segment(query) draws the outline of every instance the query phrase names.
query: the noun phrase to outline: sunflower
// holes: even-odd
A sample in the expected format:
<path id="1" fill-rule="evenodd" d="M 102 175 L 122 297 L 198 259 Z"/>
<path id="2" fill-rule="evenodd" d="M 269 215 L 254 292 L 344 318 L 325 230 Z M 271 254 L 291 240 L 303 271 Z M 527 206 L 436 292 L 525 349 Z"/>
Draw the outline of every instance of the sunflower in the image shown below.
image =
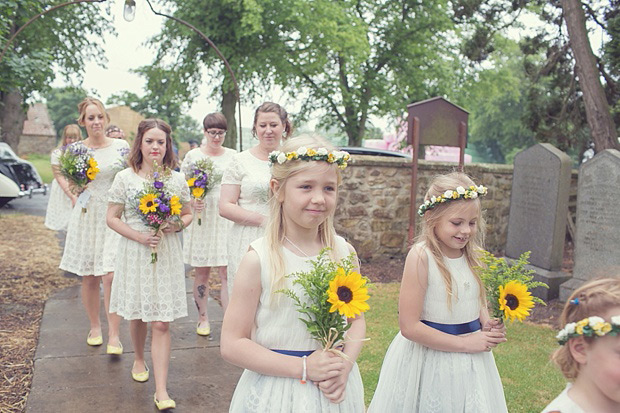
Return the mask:
<path id="1" fill-rule="evenodd" d="M 204 188 L 196 187 L 192 189 L 192 194 L 194 198 L 200 198 L 204 193 Z"/>
<path id="2" fill-rule="evenodd" d="M 89 167 L 87 170 L 86 174 L 89 180 L 94 180 L 96 176 L 99 171 L 97 162 L 93 159 L 95 158 L 90 158 L 88 164 L 89 162 Z"/>
<path id="3" fill-rule="evenodd" d="M 187 184 L 190 188 L 194 186 L 194 182 L 196 181 L 196 178 L 194 177 L 187 180 Z"/>
<path id="4" fill-rule="evenodd" d="M 337 311 L 348 318 L 352 318 L 368 310 L 369 306 L 366 302 L 369 298 L 367 293 L 366 282 L 359 273 L 353 272 L 345 273 L 344 268 L 338 268 L 334 279 L 330 282 L 328 292 L 329 297 L 327 301 L 332 304 L 329 312 Z"/>
<path id="5" fill-rule="evenodd" d="M 529 314 L 529 310 L 535 305 L 530 292 L 527 289 L 526 285 L 517 281 L 510 281 L 504 286 L 499 285 L 499 299 L 500 311 L 504 311 L 505 318 L 513 321 L 516 317 L 519 321 L 523 321 Z"/>
<path id="6" fill-rule="evenodd" d="M 174 215 L 179 215 L 181 211 L 182 207 L 182 204 L 181 204 L 178 196 L 175 195 L 171 197 L 170 202 L 171 214 Z"/>
<path id="7" fill-rule="evenodd" d="M 140 203 L 139 207 L 140 211 L 144 214 L 148 214 L 150 212 L 155 212 L 157 208 L 160 205 L 156 202 L 157 196 L 154 194 L 146 194 L 140 199 Z"/>

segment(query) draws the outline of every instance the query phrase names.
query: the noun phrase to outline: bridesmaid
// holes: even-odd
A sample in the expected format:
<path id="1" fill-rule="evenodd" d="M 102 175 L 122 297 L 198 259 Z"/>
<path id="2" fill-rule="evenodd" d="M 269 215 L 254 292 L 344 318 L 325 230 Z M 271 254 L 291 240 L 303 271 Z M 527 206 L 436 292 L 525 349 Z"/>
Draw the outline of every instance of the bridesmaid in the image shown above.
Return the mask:
<path id="1" fill-rule="evenodd" d="M 252 132 L 253 136 L 258 139 L 258 145 L 235 155 L 232 160 L 222 179 L 222 185 L 219 206 L 219 212 L 221 216 L 230 220 L 234 223 L 229 233 L 228 242 L 228 293 L 230 298 L 233 287 L 234 277 L 242 257 L 246 253 L 251 242 L 263 235 L 268 213 L 269 183 L 271 176 L 268 159 L 268 155 L 279 147 L 282 140 L 291 135 L 293 129 L 286 110 L 276 103 L 266 102 L 256 109 Z"/>
<path id="2" fill-rule="evenodd" d="M 108 324 L 108 337 L 107 354 L 122 355 L 123 348 L 119 338 L 120 316 L 109 313 L 110 295 L 114 268 L 115 248 L 118 236 L 106 226 L 107 194 L 118 169 L 117 165 L 122 161 L 122 151 L 128 149 L 128 143 L 123 140 L 109 138 L 104 135 L 105 127 L 110 120 L 101 101 L 92 97 L 88 97 L 78 104 L 79 115 L 78 124 L 86 129 L 87 139 L 73 145 L 83 144 L 91 150 L 100 170 L 95 179 L 90 183 L 85 191 L 88 197 L 85 204 L 87 211 L 82 213 L 82 208 L 74 208 L 70 217 L 64 251 L 59 268 L 82 277 L 82 301 L 90 322 L 90 330 L 86 340 L 88 345 L 97 346 L 103 344 L 103 339 L 100 318 L 100 283 L 103 279 L 104 303 Z"/>
<path id="3" fill-rule="evenodd" d="M 207 194 L 203 200 L 192 200 L 195 218 L 183 233 L 183 261 L 195 268 L 195 273 L 193 293 L 199 316 L 197 328 L 197 335 L 208 336 L 211 332 L 207 310 L 207 302 L 209 295 L 209 277 L 212 267 L 217 268 L 221 282 L 220 294 L 222 306 L 225 312 L 228 304 L 227 267 L 228 259 L 226 245 L 231 222 L 219 216 L 218 209 L 221 182 L 218 182 Z M 186 154 L 181 167 L 182 172 L 189 169 L 191 164 L 201 159 L 210 159 L 214 166 L 213 175 L 214 179 L 219 180 L 230 163 L 236 151 L 222 146 L 227 129 L 227 121 L 222 113 L 211 113 L 204 118 L 203 123 L 205 137 L 201 146 L 191 150 Z M 202 225 L 198 225 L 197 217 L 201 217 Z"/>
<path id="4" fill-rule="evenodd" d="M 61 148 L 69 144 L 82 140 L 82 134 L 78 125 L 74 124 L 65 126 L 58 148 L 51 153 L 51 162 L 54 179 L 51 185 L 50 195 L 46 211 L 45 226 L 50 229 L 58 231 L 66 231 L 71 213 L 72 209 L 76 202 L 77 196 L 71 192 L 71 188 L 68 182 L 61 173 L 59 167 L 59 158 L 61 154 Z"/>

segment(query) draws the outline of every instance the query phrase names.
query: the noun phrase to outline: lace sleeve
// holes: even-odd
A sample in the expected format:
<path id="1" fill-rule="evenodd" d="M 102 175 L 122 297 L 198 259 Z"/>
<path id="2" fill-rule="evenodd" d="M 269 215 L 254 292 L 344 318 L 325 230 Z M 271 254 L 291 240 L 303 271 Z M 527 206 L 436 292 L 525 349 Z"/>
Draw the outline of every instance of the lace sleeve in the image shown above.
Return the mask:
<path id="1" fill-rule="evenodd" d="M 241 185 L 242 180 L 244 175 L 244 171 L 239 158 L 239 154 L 233 155 L 233 157 L 223 175 L 221 183 L 224 184 Z"/>
<path id="2" fill-rule="evenodd" d="M 179 172 L 175 172 L 173 177 L 175 181 L 175 185 L 178 189 L 177 193 L 182 204 L 186 204 L 190 202 L 190 195 L 189 188 L 183 174 Z"/>
<path id="3" fill-rule="evenodd" d="M 58 149 L 53 150 L 50 157 L 50 161 L 51 165 L 59 165 L 60 150 Z"/>
<path id="4" fill-rule="evenodd" d="M 126 184 L 124 178 L 127 174 L 120 172 L 115 177 L 113 183 L 111 187 L 108 191 L 108 203 L 123 204 L 123 206 L 126 202 Z"/>
<path id="5" fill-rule="evenodd" d="M 187 171 L 190 165 L 193 161 L 192 152 L 194 150 L 190 150 L 192 151 L 187 152 L 181 164 L 180 169 L 182 173 L 187 175 Z"/>

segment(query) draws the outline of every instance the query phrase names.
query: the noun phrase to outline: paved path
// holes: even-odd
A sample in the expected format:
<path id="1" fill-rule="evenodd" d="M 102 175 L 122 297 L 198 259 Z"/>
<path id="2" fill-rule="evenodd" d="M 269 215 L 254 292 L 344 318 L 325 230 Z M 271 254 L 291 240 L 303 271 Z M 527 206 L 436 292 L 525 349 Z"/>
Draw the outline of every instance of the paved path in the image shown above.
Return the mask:
<path id="1" fill-rule="evenodd" d="M 123 321 L 121 328 L 121 338 L 125 351 L 122 356 L 111 356 L 104 354 L 107 328 L 102 310 L 104 345 L 97 347 L 86 346 L 89 324 L 80 300 L 80 288 L 76 286 L 60 291 L 46 302 L 41 324 L 39 340 L 35 355 L 34 374 L 31 391 L 27 401 L 26 412 L 38 413 L 67 412 L 127 412 L 136 413 L 157 411 L 152 400 L 155 389 L 153 374 L 147 383 L 133 382 L 130 373 L 133 361 L 133 351 L 128 329 L 128 322 Z M 208 338 L 197 336 L 195 330 L 197 315 L 191 292 L 192 280 L 188 279 L 186 285 L 189 316 L 171 323 L 172 347 L 168 386 L 169 395 L 178 403 L 175 412 L 226 412 L 241 370 L 227 363 L 220 356 L 219 343 L 223 313 L 218 303 L 210 298 L 208 307 L 213 335 Z M 147 363 L 152 367 L 150 359 L 150 339 L 146 339 Z"/>

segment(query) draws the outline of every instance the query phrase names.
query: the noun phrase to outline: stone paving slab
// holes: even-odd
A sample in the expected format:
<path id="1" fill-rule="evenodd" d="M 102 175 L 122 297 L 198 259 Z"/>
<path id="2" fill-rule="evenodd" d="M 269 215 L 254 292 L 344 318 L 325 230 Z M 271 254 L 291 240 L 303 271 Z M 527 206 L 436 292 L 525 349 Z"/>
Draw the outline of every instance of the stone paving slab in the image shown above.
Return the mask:
<path id="1" fill-rule="evenodd" d="M 152 412 L 156 410 L 152 399 L 155 387 L 153 377 L 146 383 L 135 383 L 130 376 L 133 354 L 128 328 L 128 322 L 122 321 L 121 336 L 125 353 L 121 356 L 110 356 L 105 354 L 107 323 L 102 309 L 101 316 L 104 335 L 104 345 L 97 347 L 87 346 L 85 342 L 89 324 L 81 303 L 79 285 L 59 292 L 47 301 L 42 319 L 38 346 L 35 355 L 33 383 L 26 407 L 26 412 L 88 412 L 99 411 L 122 412 Z M 186 285 L 189 316 L 171 323 L 172 347 L 168 386 L 169 393 L 177 402 L 177 412 L 227 412 L 231 397 L 242 370 L 225 362 L 220 356 L 219 343 L 223 313 L 218 303 L 210 298 L 208 306 L 213 334 L 208 338 L 197 336 L 195 332 L 197 314 L 191 292 L 192 279 L 188 279 Z M 146 346 L 147 362 L 150 366 L 150 332 Z"/>

